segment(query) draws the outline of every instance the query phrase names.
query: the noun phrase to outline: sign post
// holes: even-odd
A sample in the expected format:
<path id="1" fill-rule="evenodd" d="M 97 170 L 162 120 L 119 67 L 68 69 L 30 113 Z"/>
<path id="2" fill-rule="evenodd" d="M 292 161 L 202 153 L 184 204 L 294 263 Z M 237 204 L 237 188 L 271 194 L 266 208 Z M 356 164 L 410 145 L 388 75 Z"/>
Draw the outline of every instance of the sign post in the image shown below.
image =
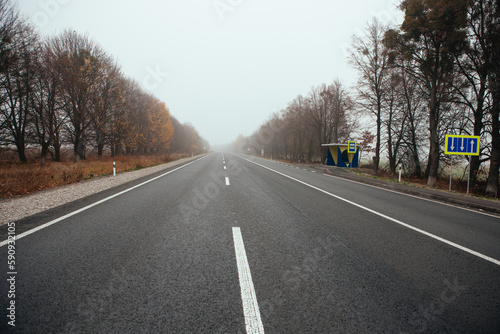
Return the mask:
<path id="1" fill-rule="evenodd" d="M 446 135 L 445 140 L 445 154 L 450 155 L 468 155 L 469 157 L 468 175 L 467 190 L 467 194 L 469 193 L 470 173 L 470 163 L 472 155 L 479 156 L 480 146 L 480 136 L 454 135 Z M 450 184 L 449 189 L 451 192 L 452 168 L 452 158 L 451 156 L 450 171 Z"/>
<path id="2" fill-rule="evenodd" d="M 449 188 L 449 192 L 451 192 L 452 176 L 452 168 L 453 160 L 453 156 L 450 156 L 450 175 Z"/>

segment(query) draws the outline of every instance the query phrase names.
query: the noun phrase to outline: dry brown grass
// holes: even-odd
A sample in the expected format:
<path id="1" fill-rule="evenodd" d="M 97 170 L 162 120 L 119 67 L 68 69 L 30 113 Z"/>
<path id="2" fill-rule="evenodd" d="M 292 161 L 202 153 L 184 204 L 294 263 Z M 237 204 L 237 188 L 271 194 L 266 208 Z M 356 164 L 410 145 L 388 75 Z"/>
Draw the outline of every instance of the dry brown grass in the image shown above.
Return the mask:
<path id="1" fill-rule="evenodd" d="M 32 192 L 54 187 L 77 182 L 99 176 L 109 175 L 113 173 L 113 161 L 116 162 L 117 173 L 134 170 L 157 165 L 181 158 L 186 155 L 175 154 L 167 155 L 129 156 L 90 158 L 79 163 L 67 162 L 53 162 L 49 161 L 44 167 L 37 161 L 30 162 L 26 164 L 14 163 L 11 161 L 0 161 L 0 198 L 5 198 L 33 193 Z"/>
<path id="2" fill-rule="evenodd" d="M 434 187 L 427 186 L 427 178 L 423 177 L 407 176 L 403 176 L 402 182 L 409 185 L 425 188 L 447 191 L 449 190 L 449 175 L 444 175 L 438 179 Z M 364 166 L 356 170 L 358 171 L 376 178 L 394 182 L 398 182 L 398 174 L 393 174 L 385 170 L 380 169 L 377 175 L 375 175 L 373 168 Z M 469 194 L 478 197 L 485 197 L 486 189 L 486 178 L 483 177 L 482 179 L 477 181 L 474 188 L 470 184 L 469 190 Z M 454 177 L 452 180 L 452 192 L 462 194 L 467 194 L 467 179 Z M 350 172 L 357 172 L 354 170 Z"/>

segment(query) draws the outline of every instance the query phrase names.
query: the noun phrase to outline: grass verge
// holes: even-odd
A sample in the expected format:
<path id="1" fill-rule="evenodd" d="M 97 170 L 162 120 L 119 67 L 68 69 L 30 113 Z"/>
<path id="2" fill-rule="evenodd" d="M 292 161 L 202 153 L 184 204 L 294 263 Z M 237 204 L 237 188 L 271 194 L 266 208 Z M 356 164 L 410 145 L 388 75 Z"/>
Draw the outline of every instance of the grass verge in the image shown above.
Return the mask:
<path id="1" fill-rule="evenodd" d="M 125 156 L 113 157 L 89 158 L 78 163 L 68 162 L 48 162 L 45 166 L 41 166 L 38 162 L 32 162 L 25 164 L 6 162 L 0 162 L 0 198 L 7 198 L 15 196 L 25 195 L 36 191 L 73 183 L 102 176 L 111 175 L 113 172 L 113 162 L 116 162 L 117 173 L 136 170 L 165 163 L 185 157 L 187 155 L 175 154 L 168 155 Z"/>
<path id="2" fill-rule="evenodd" d="M 451 186 L 452 189 L 452 193 L 474 197 L 498 202 L 500 199 L 485 196 L 486 181 L 477 181 L 475 188 L 469 187 L 469 194 L 467 194 L 467 180 L 453 178 Z M 427 179 L 422 177 L 422 178 L 403 176 L 401 184 L 421 188 L 434 190 L 436 191 L 449 192 L 449 178 L 445 177 L 438 178 L 436 185 L 432 187 L 427 186 Z M 398 176 L 383 170 L 380 170 L 377 176 L 372 169 L 368 168 L 351 169 L 347 168 L 345 169 L 348 173 L 394 183 L 399 183 Z"/>

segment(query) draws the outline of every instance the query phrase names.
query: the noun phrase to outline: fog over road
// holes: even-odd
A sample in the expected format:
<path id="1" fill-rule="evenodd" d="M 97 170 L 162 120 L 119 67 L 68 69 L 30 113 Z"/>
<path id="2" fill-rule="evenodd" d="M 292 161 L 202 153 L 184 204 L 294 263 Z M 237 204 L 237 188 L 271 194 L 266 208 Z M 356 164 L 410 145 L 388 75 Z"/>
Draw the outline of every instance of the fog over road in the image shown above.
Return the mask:
<path id="1" fill-rule="evenodd" d="M 243 155 L 213 153 L 179 167 L 172 168 L 146 182 L 130 184 L 31 218 L 25 225 L 44 227 L 31 234 L 22 234 L 21 226 L 16 226 L 19 239 L 15 242 L 15 297 L 7 297 L 9 289 L 8 246 L 4 243 L 0 250 L 4 278 L 0 284 L 2 296 L 1 333 L 290 333 L 377 333 L 500 332 L 500 218 L 323 175 L 319 171 Z M 15 303 L 15 328 L 8 324 L 8 307 L 13 299 Z"/>

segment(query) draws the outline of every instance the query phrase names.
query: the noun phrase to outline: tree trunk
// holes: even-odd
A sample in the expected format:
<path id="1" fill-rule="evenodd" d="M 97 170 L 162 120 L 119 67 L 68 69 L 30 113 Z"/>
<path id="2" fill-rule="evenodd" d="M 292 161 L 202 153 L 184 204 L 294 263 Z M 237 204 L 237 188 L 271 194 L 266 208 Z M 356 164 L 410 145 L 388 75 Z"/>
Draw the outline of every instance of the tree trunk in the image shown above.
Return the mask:
<path id="1" fill-rule="evenodd" d="M 98 143 L 97 147 L 98 151 L 98 157 L 102 157 L 103 155 L 104 147 L 104 143 Z"/>
<path id="2" fill-rule="evenodd" d="M 393 115 L 392 110 L 389 112 L 389 116 L 388 121 L 386 125 L 387 129 L 387 147 L 389 163 L 389 168 L 392 174 L 396 174 L 396 151 L 397 153 L 396 145 L 393 144 L 392 117 Z"/>
<path id="3" fill-rule="evenodd" d="M 101 130 L 97 130 L 97 135 L 96 142 L 97 140 L 98 157 L 102 157 L 104 148 L 105 137 L 103 131 Z"/>
<path id="4" fill-rule="evenodd" d="M 80 139 L 76 139 L 74 145 L 74 155 L 73 160 L 75 163 L 85 159 L 85 149 L 84 142 Z"/>
<path id="5" fill-rule="evenodd" d="M 492 143 L 490 167 L 489 175 L 487 183 L 486 192 L 486 196 L 498 197 L 499 170 L 500 166 L 500 83 L 500 67 L 498 61 L 500 54 L 500 28 L 498 28 L 498 22 L 500 19 L 500 9 L 495 6 L 495 11 L 491 14 L 495 15 L 492 19 L 491 29 L 492 29 L 489 43 L 491 43 L 492 50 L 489 60 L 490 69 L 489 74 L 489 87 L 492 97 L 492 106 L 490 111 L 492 122 Z"/>
<path id="6" fill-rule="evenodd" d="M 412 153 L 413 161 L 415 165 L 414 175 L 419 178 L 422 176 L 422 172 L 421 165 L 419 160 L 418 151 L 416 146 L 414 146 L 412 150 Z"/>
<path id="7" fill-rule="evenodd" d="M 434 78 L 432 78 L 430 90 L 429 115 L 430 146 L 428 163 L 426 171 L 427 178 L 427 186 L 433 187 L 436 185 L 438 177 L 439 163 L 439 135 L 438 131 L 439 121 L 439 106 L 437 94 L 438 86 L 438 72 L 437 65 L 440 61 L 437 61 L 434 69 Z M 435 59 L 440 59 L 437 55 Z"/>
<path id="8" fill-rule="evenodd" d="M 380 102 L 377 107 L 378 108 L 377 113 L 377 122 L 376 120 L 377 128 L 376 132 L 377 140 L 376 138 L 375 156 L 373 160 L 374 166 L 374 171 L 376 175 L 378 174 L 380 162 L 381 139 L 381 122 L 382 124 L 381 117 L 381 107 Z"/>
<path id="9" fill-rule="evenodd" d="M 414 120 L 412 116 L 410 119 L 411 133 L 411 143 L 410 143 L 412 159 L 415 166 L 414 175 L 419 178 L 422 176 L 422 171 L 418 153 L 418 147 L 416 131 L 414 124 Z"/>
<path id="10" fill-rule="evenodd" d="M 27 163 L 27 158 L 25 152 L 25 148 L 24 141 L 23 139 L 20 139 L 16 140 L 16 145 L 19 158 L 20 162 L 25 163 Z"/>
<path id="11" fill-rule="evenodd" d="M 318 139 L 320 147 L 321 157 L 321 163 L 324 164 L 326 163 L 327 155 L 327 148 L 321 146 L 323 143 L 328 144 L 330 144 L 324 140 L 323 141 L 323 137 L 321 133 L 321 127 L 319 127 L 318 132 L 319 130 Z"/>
<path id="12" fill-rule="evenodd" d="M 471 156 L 470 163 L 470 183 L 471 189 L 475 189 L 477 181 L 477 177 L 480 165 L 480 157 L 478 156 Z M 478 136 L 480 136 L 483 125 L 482 120 L 476 118 L 474 125 L 474 131 L 473 135 Z"/>
<path id="13" fill-rule="evenodd" d="M 433 128 L 435 129 L 431 129 L 430 140 L 430 144 L 429 159 L 426 173 L 428 176 L 427 185 L 433 187 L 435 186 L 438 178 L 439 162 L 439 138 L 437 128 Z"/>
<path id="14" fill-rule="evenodd" d="M 42 143 L 41 144 L 41 155 L 40 153 L 41 160 L 40 164 L 43 166 L 45 166 L 47 158 L 48 153 L 49 151 L 50 143 L 48 142 L 44 142 Z"/>
<path id="15" fill-rule="evenodd" d="M 59 162 L 61 162 L 61 146 L 59 142 L 59 140 L 58 140 L 53 143 L 54 153 L 54 161 Z"/>
<path id="16" fill-rule="evenodd" d="M 394 175 L 396 168 L 396 157 L 395 150 L 393 150 L 392 136 L 389 132 L 387 144 L 387 150 L 389 162 L 389 168 L 392 174 L 393 173 Z"/>
<path id="17" fill-rule="evenodd" d="M 389 159 L 389 167 L 392 174 L 396 174 L 396 159 L 395 155 L 392 155 Z"/>
<path id="18" fill-rule="evenodd" d="M 496 89 L 493 94 L 493 104 L 491 109 L 492 123 L 492 142 L 491 157 L 489 175 L 487 183 L 486 191 L 486 195 L 493 197 L 498 197 L 499 168 L 500 168 L 500 99 L 500 83 L 497 82 Z M 496 79 L 500 79 L 500 75 L 499 77 Z"/>

